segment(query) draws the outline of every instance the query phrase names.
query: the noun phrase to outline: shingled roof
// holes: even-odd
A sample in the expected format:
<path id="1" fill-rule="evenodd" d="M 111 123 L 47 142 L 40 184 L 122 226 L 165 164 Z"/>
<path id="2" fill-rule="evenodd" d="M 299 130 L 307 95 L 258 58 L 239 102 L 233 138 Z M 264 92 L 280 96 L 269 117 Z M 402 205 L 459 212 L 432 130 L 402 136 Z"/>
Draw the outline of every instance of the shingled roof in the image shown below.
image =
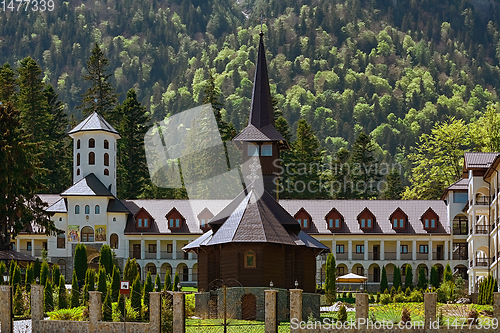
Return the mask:
<path id="1" fill-rule="evenodd" d="M 100 115 L 96 112 L 94 112 L 91 114 L 71 130 L 68 134 L 72 134 L 83 131 L 102 131 L 109 132 L 118 135 L 120 134 Z"/>
<path id="2" fill-rule="evenodd" d="M 113 197 L 113 195 L 110 191 L 97 177 L 94 173 L 91 173 L 73 185 L 62 193 L 61 192 L 61 196 L 106 196 Z"/>
<path id="3" fill-rule="evenodd" d="M 483 153 L 485 152 L 464 152 L 464 171 L 467 171 L 471 169 L 488 169 L 499 153 L 495 152 Z"/>

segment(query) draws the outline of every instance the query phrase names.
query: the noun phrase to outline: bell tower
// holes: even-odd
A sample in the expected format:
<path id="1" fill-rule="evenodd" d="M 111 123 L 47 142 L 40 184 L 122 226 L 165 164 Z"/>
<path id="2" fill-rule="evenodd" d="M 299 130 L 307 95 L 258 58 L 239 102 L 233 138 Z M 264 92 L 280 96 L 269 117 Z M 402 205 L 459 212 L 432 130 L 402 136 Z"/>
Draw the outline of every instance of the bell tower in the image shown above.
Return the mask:
<path id="1" fill-rule="evenodd" d="M 118 133 L 102 116 L 94 112 L 69 132 L 69 136 L 73 139 L 74 143 L 73 170 L 73 183 L 76 183 L 88 175 L 92 173 L 109 189 L 112 194 L 116 196 L 116 155 L 117 147 L 116 142 L 120 137 Z"/>
<path id="2" fill-rule="evenodd" d="M 290 149 L 287 142 L 274 126 L 274 112 L 272 104 L 263 39 L 263 34 L 261 31 L 260 36 L 258 52 L 253 88 L 252 99 L 248 125 L 232 140 L 242 143 L 243 168 L 242 172 L 244 177 L 249 176 L 252 172 L 247 166 L 251 163 L 246 163 L 250 158 L 258 157 L 261 165 L 264 185 L 264 189 L 276 199 L 278 198 L 277 185 L 277 173 L 279 172 L 280 156 L 280 150 Z"/>

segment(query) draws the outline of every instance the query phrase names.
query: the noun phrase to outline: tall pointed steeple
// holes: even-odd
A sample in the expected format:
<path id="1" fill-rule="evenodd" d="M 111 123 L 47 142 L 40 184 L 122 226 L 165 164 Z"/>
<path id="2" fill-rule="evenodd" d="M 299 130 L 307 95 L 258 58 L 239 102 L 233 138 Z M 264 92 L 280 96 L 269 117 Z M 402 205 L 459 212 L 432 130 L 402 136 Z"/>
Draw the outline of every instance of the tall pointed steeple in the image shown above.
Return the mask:
<path id="1" fill-rule="evenodd" d="M 243 165 L 251 158 L 258 156 L 262 170 L 265 190 L 269 192 L 277 200 L 278 194 L 277 174 L 280 170 L 279 165 L 279 160 L 280 150 L 289 149 L 288 143 L 280 133 L 274 128 L 274 113 L 271 96 L 263 39 L 263 34 L 261 31 L 259 40 L 258 57 L 255 72 L 251 106 L 248 125 L 232 140 L 243 143 Z M 245 167 L 242 170 L 245 177 L 251 174 L 251 170 Z"/>

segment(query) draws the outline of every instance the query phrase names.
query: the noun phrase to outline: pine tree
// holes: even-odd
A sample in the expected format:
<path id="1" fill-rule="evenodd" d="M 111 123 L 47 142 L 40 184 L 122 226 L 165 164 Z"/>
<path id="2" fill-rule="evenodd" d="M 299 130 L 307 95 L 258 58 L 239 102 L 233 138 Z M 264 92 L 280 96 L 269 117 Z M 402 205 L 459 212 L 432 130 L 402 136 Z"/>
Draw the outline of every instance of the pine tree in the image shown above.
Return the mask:
<path id="1" fill-rule="evenodd" d="M 52 282 L 54 286 L 54 287 L 59 286 L 59 282 L 60 272 L 59 266 L 56 264 L 55 263 L 52 267 Z"/>
<path id="2" fill-rule="evenodd" d="M 118 300 L 118 304 L 117 308 L 120 313 L 120 318 L 123 318 L 124 316 L 125 298 L 125 296 L 120 294 Z"/>
<path id="3" fill-rule="evenodd" d="M 142 295 L 140 282 L 138 274 L 132 284 L 131 293 L 131 297 L 130 295 L 131 301 L 131 307 L 136 311 L 141 314 L 139 317 L 142 317 L 141 308 L 141 301 Z"/>
<path id="4" fill-rule="evenodd" d="M 401 274 L 399 266 L 394 268 L 393 279 L 393 287 L 397 289 L 400 287 L 401 287 Z"/>
<path id="5" fill-rule="evenodd" d="M 449 263 L 447 263 L 447 264 L 444 271 L 444 282 L 449 282 L 447 281 L 453 282 L 453 274 Z"/>
<path id="6" fill-rule="evenodd" d="M 106 270 L 102 267 L 100 267 L 98 274 L 98 287 L 97 291 L 101 292 L 101 302 L 104 302 L 104 299 L 106 295 L 107 290 L 106 277 Z"/>
<path id="7" fill-rule="evenodd" d="M 326 264 L 325 290 L 329 303 L 331 303 L 335 302 L 336 298 L 336 262 L 333 253 L 329 253 L 327 257 Z"/>
<path id="8" fill-rule="evenodd" d="M 82 95 L 82 103 L 79 108 L 83 109 L 84 115 L 87 115 L 94 111 L 99 113 L 113 125 L 116 125 L 117 120 L 113 111 L 114 108 L 117 102 L 117 95 L 113 86 L 110 81 L 111 74 L 106 74 L 109 62 L 97 43 L 96 43 L 91 55 L 87 63 L 87 68 L 88 74 L 83 76 L 83 79 L 91 83 L 91 87 Z"/>
<path id="9" fill-rule="evenodd" d="M 59 309 L 66 309 L 68 306 L 67 297 L 67 293 L 65 285 L 65 280 L 63 276 L 60 276 L 59 279 L 59 286 L 58 299 L 58 303 Z"/>
<path id="10" fill-rule="evenodd" d="M 155 282 L 155 286 L 156 286 L 155 292 L 160 292 L 162 288 L 160 276 L 159 274 L 156 274 Z"/>
<path id="11" fill-rule="evenodd" d="M 430 284 L 435 288 L 439 288 L 440 282 L 439 284 L 439 279 L 437 267 L 435 265 L 431 267 L 430 278 Z"/>
<path id="12" fill-rule="evenodd" d="M 180 283 L 180 279 L 179 274 L 177 271 L 174 277 L 173 286 L 173 291 L 179 291 L 182 289 L 178 287 Z"/>
<path id="13" fill-rule="evenodd" d="M 112 280 L 112 301 L 115 302 L 118 300 L 120 288 L 120 272 L 117 266 L 114 266 Z"/>
<path id="14" fill-rule="evenodd" d="M 118 130 L 121 134 L 123 138 L 119 141 L 118 158 L 118 197 L 126 199 L 138 197 L 145 179 L 149 178 L 146 162 L 144 143 L 144 137 L 148 129 L 148 124 L 151 118 L 146 110 L 138 100 L 134 89 L 130 89 L 125 100 L 122 105 L 117 108 L 120 119 Z"/>
<path id="15" fill-rule="evenodd" d="M 88 302 L 89 298 L 89 291 L 94 291 L 95 289 L 95 272 L 93 269 L 89 268 L 86 272 L 85 278 L 84 295 L 84 303 Z"/>
<path id="16" fill-rule="evenodd" d="M 405 275 L 405 289 L 410 288 L 410 290 L 413 289 L 413 277 L 412 268 L 410 264 L 407 264 L 405 270 L 406 268 Z"/>
<path id="17" fill-rule="evenodd" d="M 133 282 L 138 274 L 137 265 L 135 258 L 134 258 L 131 260 L 127 259 L 127 261 L 124 270 L 124 280 L 127 281 Z"/>
<path id="18" fill-rule="evenodd" d="M 103 321 L 112 321 L 112 296 L 112 292 L 111 288 L 107 288 L 107 291 L 102 304 L 102 315 Z"/>
<path id="19" fill-rule="evenodd" d="M 154 291 L 154 285 L 153 287 L 151 273 L 149 270 L 148 272 L 145 285 L 144 284 L 143 296 L 144 304 L 149 310 L 149 305 L 150 295 L 149 293 Z M 148 314 L 149 316 L 149 312 L 148 310 Z"/>
<path id="20" fill-rule="evenodd" d="M 85 278 L 87 270 L 87 257 L 86 248 L 84 244 L 80 243 L 76 246 L 74 258 L 74 271 L 76 271 L 78 281 L 79 281 L 80 285 L 83 285 Z"/>
<path id="21" fill-rule="evenodd" d="M 422 267 L 421 266 L 419 270 L 418 279 L 417 288 L 425 290 L 427 286 L 428 281 L 427 280 L 424 268 Z"/>
<path id="22" fill-rule="evenodd" d="M 15 73 L 7 62 L 0 68 L 0 102 L 5 105 L 9 101 L 11 101 L 16 89 L 15 78 Z"/>
<path id="23" fill-rule="evenodd" d="M 397 169 L 393 169 L 386 177 L 386 186 L 382 194 L 382 199 L 393 200 L 399 200 L 401 199 L 401 195 L 404 189 L 401 183 L 400 175 Z"/>
<path id="24" fill-rule="evenodd" d="M 112 252 L 110 246 L 106 244 L 104 244 L 101 248 L 99 261 L 99 265 L 103 267 L 105 270 L 106 275 L 111 275 L 113 272 L 113 265 Z"/>
<path id="25" fill-rule="evenodd" d="M 34 275 L 33 270 L 33 264 L 31 263 L 29 264 L 28 265 L 26 269 L 25 282 L 25 284 L 26 292 L 30 292 L 31 288 L 31 284 L 32 284 L 34 279 L 33 276 Z M 2 273 L 0 268 L 0 274 Z"/>
<path id="26" fill-rule="evenodd" d="M 384 265 L 382 268 L 381 276 L 380 289 L 381 293 L 387 289 L 388 289 L 388 283 L 386 270 Z"/>
<path id="27" fill-rule="evenodd" d="M 374 156 L 375 147 L 371 138 L 361 131 L 353 146 L 350 161 L 352 165 L 351 174 L 351 179 L 354 185 L 354 193 L 356 198 L 365 199 L 375 198 L 379 195 L 377 187 L 378 181 L 380 181 L 380 176 L 377 172 L 377 161 Z"/>
<path id="28" fill-rule="evenodd" d="M 54 310 L 53 299 L 53 295 L 52 286 L 50 282 L 51 281 L 47 281 L 44 291 L 44 312 L 49 312 Z"/>
<path id="29" fill-rule="evenodd" d="M 13 292 L 15 293 L 17 289 L 20 289 L 21 281 L 21 273 L 20 268 L 17 264 L 14 270 L 13 281 L 14 290 Z"/>
<path id="30" fill-rule="evenodd" d="M 74 308 L 79 306 L 80 294 L 77 277 L 76 275 L 76 271 L 73 271 L 72 277 L 72 281 L 71 300 L 71 308 Z"/>
<path id="31" fill-rule="evenodd" d="M 50 282 L 49 271 L 49 266 L 47 262 L 45 261 L 42 263 L 40 277 L 40 282 L 42 285 L 46 285 L 46 283 L 49 279 Z"/>
<path id="32" fill-rule="evenodd" d="M 171 271 L 167 270 L 165 281 L 164 287 L 164 291 L 169 291 L 173 290 L 172 287 L 171 277 L 170 272 Z"/>

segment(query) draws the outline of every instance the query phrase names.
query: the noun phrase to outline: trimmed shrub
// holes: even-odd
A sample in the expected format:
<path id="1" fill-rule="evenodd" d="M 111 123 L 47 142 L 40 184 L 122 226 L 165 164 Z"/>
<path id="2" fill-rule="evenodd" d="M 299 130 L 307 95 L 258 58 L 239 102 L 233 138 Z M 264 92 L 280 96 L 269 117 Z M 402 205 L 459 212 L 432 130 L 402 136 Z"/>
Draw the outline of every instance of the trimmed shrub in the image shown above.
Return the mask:
<path id="1" fill-rule="evenodd" d="M 346 309 L 346 307 L 342 304 L 339 309 L 337 313 L 337 320 L 342 323 L 348 322 L 347 321 L 347 317 L 348 317 Z"/>
<path id="2" fill-rule="evenodd" d="M 59 287 L 60 273 L 60 269 L 58 265 L 56 264 L 55 263 L 52 267 L 52 282 L 55 288 L 56 286 Z"/>
<path id="3" fill-rule="evenodd" d="M 98 279 L 98 287 L 97 291 L 101 292 L 101 301 L 103 305 L 107 292 L 106 273 L 106 269 L 105 271 L 104 267 L 100 266 L 99 270 Z"/>
<path id="4" fill-rule="evenodd" d="M 380 291 L 383 291 L 388 289 L 388 283 L 386 270 L 384 265 L 382 268 L 381 276 L 380 287 Z"/>
<path id="5" fill-rule="evenodd" d="M 111 288 L 108 288 L 106 294 L 106 295 L 102 304 L 102 315 L 103 321 L 112 321 L 112 302 L 111 300 L 112 296 L 112 292 Z"/>
<path id="6" fill-rule="evenodd" d="M 112 283 L 112 302 L 114 302 L 118 301 L 119 294 L 120 288 L 120 272 L 118 268 L 119 267 L 114 266 L 113 270 Z"/>
<path id="7" fill-rule="evenodd" d="M 36 280 L 36 278 L 40 278 L 41 266 L 40 262 L 38 258 L 36 258 L 34 265 L 34 280 Z"/>
<path id="8" fill-rule="evenodd" d="M 165 279 L 164 290 L 167 291 L 171 291 L 172 289 L 172 285 L 170 272 L 167 269 L 167 274 Z"/>
<path id="9" fill-rule="evenodd" d="M 393 289 L 394 287 L 397 291 L 401 285 L 401 273 L 400 268 L 396 266 L 394 269 L 393 278 Z"/>
<path id="10" fill-rule="evenodd" d="M 139 313 L 139 318 L 141 318 L 141 301 L 142 295 L 140 282 L 138 274 L 132 284 L 130 300 L 131 298 L 131 308 L 135 311 Z"/>
<path id="11" fill-rule="evenodd" d="M 407 289 L 408 288 L 413 289 L 413 276 L 412 269 L 411 265 L 407 264 L 405 270 L 405 286 L 403 286 Z"/>
<path id="12" fill-rule="evenodd" d="M 435 288 L 439 288 L 439 279 L 437 267 L 435 266 L 436 265 L 432 266 L 430 274 L 430 284 Z"/>
<path id="13" fill-rule="evenodd" d="M 80 293 L 79 290 L 77 278 L 76 271 L 73 271 L 72 280 L 71 300 L 71 308 L 74 308 L 79 306 Z"/>
<path id="14" fill-rule="evenodd" d="M 176 272 L 173 283 L 173 291 L 180 291 L 181 288 L 178 288 L 178 286 L 180 282 L 180 278 L 178 272 Z"/>
<path id="15" fill-rule="evenodd" d="M 65 280 L 63 276 L 59 276 L 59 281 L 58 300 L 58 308 L 61 309 L 65 309 L 68 307 L 67 294 L 67 293 L 65 285 Z"/>
<path id="16" fill-rule="evenodd" d="M 392 301 L 390 294 L 385 294 L 385 293 L 381 295 L 380 299 L 380 303 L 384 305 L 386 305 L 393 302 Z"/>
<path id="17" fill-rule="evenodd" d="M 145 313 L 145 318 L 149 319 L 149 303 L 150 295 L 149 293 L 154 291 L 154 287 L 152 283 L 152 280 L 151 273 L 149 270 L 148 272 L 145 284 L 144 286 L 143 295 L 144 304 L 147 309 L 147 313 Z"/>
<path id="18" fill-rule="evenodd" d="M 445 268 L 444 272 L 443 281 L 446 282 L 453 282 L 453 274 L 450 266 L 449 263 L 448 263 Z"/>
<path id="19" fill-rule="evenodd" d="M 336 262 L 333 253 L 329 253 L 327 257 L 326 264 L 326 269 L 325 288 L 325 292 L 329 303 L 333 303 L 335 301 L 336 297 Z"/>
<path id="20" fill-rule="evenodd" d="M 159 292 L 160 292 L 162 288 L 160 276 L 161 275 L 157 274 L 155 280 L 156 290 L 154 291 Z"/>
<path id="21" fill-rule="evenodd" d="M 87 272 L 88 267 L 87 262 L 87 254 L 85 245 L 81 243 L 80 243 L 76 246 L 75 250 L 74 263 L 74 270 L 76 271 L 77 277 L 78 282 L 82 285 L 84 284 Z"/>
<path id="22" fill-rule="evenodd" d="M 45 261 L 44 261 L 41 266 L 40 281 L 40 282 L 42 285 L 46 285 L 46 283 L 49 278 L 49 266 L 47 262 Z"/>
<path id="23" fill-rule="evenodd" d="M 112 251 L 109 245 L 105 244 L 101 247 L 100 253 L 99 264 L 99 266 L 101 266 L 105 269 L 106 275 L 112 275 L 113 271 L 113 264 Z"/>
<path id="24" fill-rule="evenodd" d="M 44 312 L 46 312 L 46 313 L 54 310 L 53 297 L 52 285 L 51 284 L 49 281 L 46 281 L 46 283 L 44 291 Z"/>

